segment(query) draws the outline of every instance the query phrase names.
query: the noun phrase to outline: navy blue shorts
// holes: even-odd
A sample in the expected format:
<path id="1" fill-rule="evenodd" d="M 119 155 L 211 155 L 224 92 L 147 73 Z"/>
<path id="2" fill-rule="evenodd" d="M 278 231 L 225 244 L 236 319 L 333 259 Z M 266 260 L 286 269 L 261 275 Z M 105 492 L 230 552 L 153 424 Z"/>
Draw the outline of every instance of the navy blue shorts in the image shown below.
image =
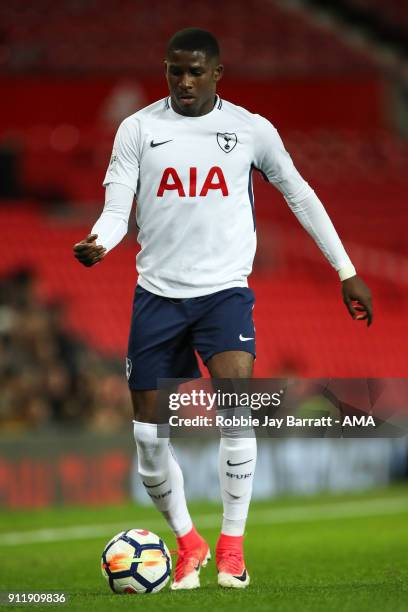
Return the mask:
<path id="1" fill-rule="evenodd" d="M 255 355 L 255 330 L 252 313 L 255 300 L 252 289 L 245 287 L 230 288 L 206 296 L 183 299 L 172 299 L 159 296 L 149 292 L 138 285 L 135 291 L 126 365 L 126 372 L 130 389 L 135 390 L 157 389 L 157 378 L 197 378 L 201 376 L 195 352 L 196 350 L 205 364 L 216 353 L 233 350 L 241 350 Z"/>

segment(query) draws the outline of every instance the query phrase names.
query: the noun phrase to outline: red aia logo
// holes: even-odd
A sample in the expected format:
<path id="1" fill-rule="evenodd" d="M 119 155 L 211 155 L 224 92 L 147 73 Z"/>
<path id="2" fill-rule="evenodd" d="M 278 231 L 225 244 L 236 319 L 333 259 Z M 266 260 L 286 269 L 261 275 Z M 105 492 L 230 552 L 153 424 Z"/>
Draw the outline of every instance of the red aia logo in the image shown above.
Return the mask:
<path id="1" fill-rule="evenodd" d="M 190 167 L 189 172 L 188 197 L 194 197 L 198 196 L 203 197 L 207 196 L 209 190 L 220 190 L 223 196 L 229 196 L 228 189 L 222 169 L 214 165 L 209 171 L 199 193 L 197 195 L 197 167 Z M 165 190 L 172 191 L 177 190 L 179 197 L 186 197 L 186 190 L 175 168 L 169 167 L 164 170 L 157 193 L 157 197 L 163 197 Z"/>

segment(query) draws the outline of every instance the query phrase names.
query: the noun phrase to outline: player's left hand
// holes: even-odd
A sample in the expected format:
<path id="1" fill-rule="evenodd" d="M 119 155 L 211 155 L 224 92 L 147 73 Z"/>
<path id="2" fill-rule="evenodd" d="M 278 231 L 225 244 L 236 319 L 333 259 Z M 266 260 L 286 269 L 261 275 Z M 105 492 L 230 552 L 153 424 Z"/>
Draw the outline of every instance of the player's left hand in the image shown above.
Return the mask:
<path id="1" fill-rule="evenodd" d="M 370 290 L 361 278 L 357 275 L 342 281 L 342 288 L 343 300 L 352 318 L 358 320 L 367 320 L 367 326 L 370 326 L 373 320 L 373 313 L 371 293 Z"/>

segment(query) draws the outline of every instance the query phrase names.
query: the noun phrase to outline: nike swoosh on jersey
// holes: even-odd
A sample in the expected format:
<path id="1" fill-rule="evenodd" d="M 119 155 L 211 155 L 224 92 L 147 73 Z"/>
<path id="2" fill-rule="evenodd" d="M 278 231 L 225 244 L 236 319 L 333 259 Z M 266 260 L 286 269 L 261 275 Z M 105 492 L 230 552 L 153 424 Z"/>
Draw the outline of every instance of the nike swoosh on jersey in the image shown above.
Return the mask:
<path id="1" fill-rule="evenodd" d="M 151 147 L 153 148 L 167 143 L 173 141 L 173 139 L 171 139 L 169 140 L 156 143 L 152 140 L 150 144 Z"/>
<path id="2" fill-rule="evenodd" d="M 251 340 L 255 339 L 252 337 L 244 337 L 241 333 L 239 336 L 239 340 L 243 342 Z"/>
<path id="3" fill-rule="evenodd" d="M 230 460 L 227 460 L 227 465 L 232 466 L 237 466 L 245 464 L 252 461 L 254 459 L 251 459 L 243 462 L 237 463 L 231 463 Z"/>

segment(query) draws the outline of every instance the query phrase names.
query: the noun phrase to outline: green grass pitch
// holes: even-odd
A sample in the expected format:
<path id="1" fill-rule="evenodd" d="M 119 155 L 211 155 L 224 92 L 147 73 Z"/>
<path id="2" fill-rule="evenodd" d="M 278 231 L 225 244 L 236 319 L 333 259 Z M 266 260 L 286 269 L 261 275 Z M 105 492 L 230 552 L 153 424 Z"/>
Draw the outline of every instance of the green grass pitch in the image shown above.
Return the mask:
<path id="1" fill-rule="evenodd" d="M 216 583 L 216 570 L 213 560 L 201 573 L 201 589 L 190 592 L 171 592 L 167 587 L 156 595 L 113 595 L 100 573 L 100 555 L 106 542 L 118 531 L 133 527 L 143 527 L 159 533 L 171 549 L 176 543 L 164 522 L 153 509 L 130 505 L 90 509 L 67 508 L 33 512 L 0 512 L 0 591 L 36 591 L 59 590 L 70 594 L 68 603 L 57 607 L 67 611 L 165 610 L 170 611 L 264 611 L 285 612 L 310 611 L 397 612 L 408 611 L 408 488 L 402 486 L 346 496 L 294 497 L 252 504 L 245 542 L 246 560 L 253 584 L 245 591 L 221 590 Z M 191 504 L 191 510 L 199 529 L 213 546 L 217 537 L 220 512 L 219 505 Z M 55 609 L 55 606 L 21 605 L 8 609 Z"/>

